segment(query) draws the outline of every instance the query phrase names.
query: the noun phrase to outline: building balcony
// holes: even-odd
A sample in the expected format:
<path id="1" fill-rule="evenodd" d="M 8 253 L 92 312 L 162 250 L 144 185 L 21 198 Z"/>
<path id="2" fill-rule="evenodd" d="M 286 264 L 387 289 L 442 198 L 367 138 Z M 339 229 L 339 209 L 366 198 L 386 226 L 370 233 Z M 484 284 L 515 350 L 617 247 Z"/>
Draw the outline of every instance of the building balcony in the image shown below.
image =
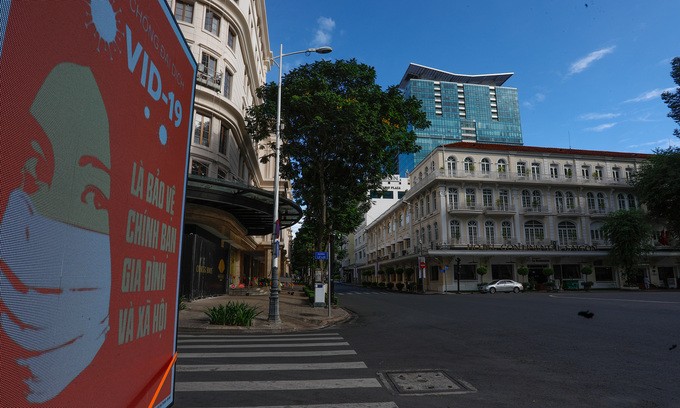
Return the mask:
<path id="1" fill-rule="evenodd" d="M 574 216 L 582 214 L 582 208 L 578 206 L 565 207 L 561 206 L 556 208 L 556 214 L 559 216 Z"/>
<path id="2" fill-rule="evenodd" d="M 221 73 L 213 74 L 209 73 L 206 69 L 200 70 L 202 64 L 199 64 L 199 70 L 196 77 L 196 83 L 204 86 L 218 92 L 221 90 L 221 83 L 222 75 Z"/>
<path id="3" fill-rule="evenodd" d="M 543 205 L 533 205 L 529 207 L 523 207 L 521 208 L 521 212 L 522 214 L 531 215 L 546 215 L 550 213 L 550 211 L 548 207 Z"/>

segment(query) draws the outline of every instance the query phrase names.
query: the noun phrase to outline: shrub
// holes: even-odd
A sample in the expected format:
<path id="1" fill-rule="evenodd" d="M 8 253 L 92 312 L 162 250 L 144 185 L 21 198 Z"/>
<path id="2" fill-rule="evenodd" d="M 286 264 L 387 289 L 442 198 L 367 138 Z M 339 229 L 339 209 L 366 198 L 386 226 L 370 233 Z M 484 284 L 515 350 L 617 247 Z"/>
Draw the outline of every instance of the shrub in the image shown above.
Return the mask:
<path id="1" fill-rule="evenodd" d="M 381 282 L 378 284 L 379 288 L 384 289 L 386 286 L 385 282 Z"/>
<path id="2" fill-rule="evenodd" d="M 392 290 L 394 287 L 394 283 L 392 282 L 388 282 L 386 285 L 386 287 L 390 290 Z"/>
<path id="3" fill-rule="evenodd" d="M 244 326 L 252 326 L 252 320 L 262 312 L 255 307 L 242 302 L 238 303 L 229 301 L 226 305 L 220 305 L 208 308 L 204 313 L 209 317 L 210 324 L 217 325 Z"/>
<path id="4" fill-rule="evenodd" d="M 398 291 L 402 291 L 405 285 L 403 282 L 398 282 L 397 284 L 396 282 L 396 287 Z"/>

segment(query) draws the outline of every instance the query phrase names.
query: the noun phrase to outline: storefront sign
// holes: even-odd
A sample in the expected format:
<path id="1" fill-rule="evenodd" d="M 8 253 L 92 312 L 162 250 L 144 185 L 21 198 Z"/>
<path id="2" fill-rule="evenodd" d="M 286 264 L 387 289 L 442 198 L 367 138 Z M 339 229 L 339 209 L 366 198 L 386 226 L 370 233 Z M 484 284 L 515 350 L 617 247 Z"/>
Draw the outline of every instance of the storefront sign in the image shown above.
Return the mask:
<path id="1" fill-rule="evenodd" d="M 515 244 L 503 244 L 499 245 L 483 244 L 469 244 L 464 248 L 467 250 L 496 250 L 519 251 L 597 251 L 598 249 L 596 245 L 559 245 L 555 242 L 548 245 Z"/>
<path id="2" fill-rule="evenodd" d="M 0 243 L 0 405 L 10 407 L 115 407 L 168 406 L 172 403 L 172 364 L 174 360 L 178 281 L 188 149 L 196 65 L 165 0 L 117 0 L 40 1 L 0 0 Z"/>

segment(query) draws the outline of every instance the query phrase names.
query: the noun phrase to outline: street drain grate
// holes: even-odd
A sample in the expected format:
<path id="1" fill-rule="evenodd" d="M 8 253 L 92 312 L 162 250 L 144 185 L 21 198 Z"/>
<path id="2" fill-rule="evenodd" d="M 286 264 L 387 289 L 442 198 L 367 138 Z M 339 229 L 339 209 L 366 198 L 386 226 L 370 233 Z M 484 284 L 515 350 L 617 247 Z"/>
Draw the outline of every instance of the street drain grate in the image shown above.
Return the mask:
<path id="1" fill-rule="evenodd" d="M 404 395 L 447 394 L 459 394 L 476 392 L 477 390 L 470 384 L 462 380 L 452 378 L 449 374 L 442 370 L 435 370 L 433 371 L 394 371 L 379 373 L 382 378 L 387 379 L 387 383 L 398 393 Z"/>

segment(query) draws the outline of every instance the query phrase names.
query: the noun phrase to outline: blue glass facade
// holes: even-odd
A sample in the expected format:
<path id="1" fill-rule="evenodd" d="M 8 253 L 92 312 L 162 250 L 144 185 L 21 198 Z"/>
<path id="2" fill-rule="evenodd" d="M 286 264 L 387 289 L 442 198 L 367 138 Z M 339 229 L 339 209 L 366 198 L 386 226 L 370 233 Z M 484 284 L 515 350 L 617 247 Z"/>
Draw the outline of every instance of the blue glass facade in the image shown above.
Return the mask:
<path id="1" fill-rule="evenodd" d="M 431 124 L 430 128 L 423 130 L 416 130 L 418 144 L 422 147 L 418 153 L 399 155 L 399 171 L 402 178 L 409 172 L 437 146 L 466 140 L 482 142 L 523 145 L 517 89 L 491 85 L 470 83 L 475 81 L 475 77 L 469 75 L 464 83 L 411 78 L 403 86 L 404 96 L 409 97 L 413 96 L 421 101 L 423 110 Z"/>

